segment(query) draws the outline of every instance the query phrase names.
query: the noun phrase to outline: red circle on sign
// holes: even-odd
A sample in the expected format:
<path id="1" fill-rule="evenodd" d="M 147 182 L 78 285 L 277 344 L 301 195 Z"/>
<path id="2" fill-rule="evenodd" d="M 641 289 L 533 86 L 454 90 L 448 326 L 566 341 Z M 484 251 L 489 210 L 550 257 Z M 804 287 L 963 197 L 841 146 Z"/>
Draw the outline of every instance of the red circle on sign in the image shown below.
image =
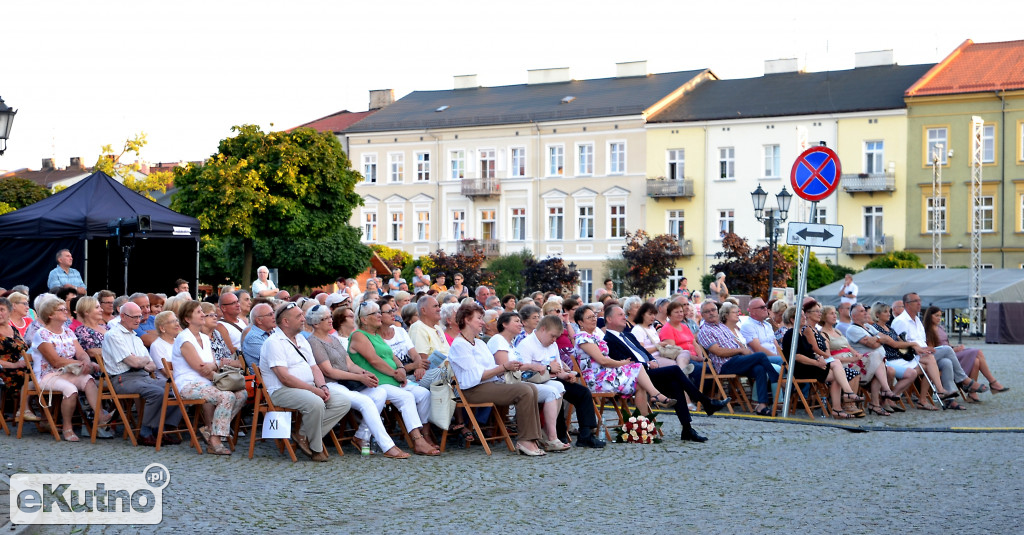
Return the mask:
<path id="1" fill-rule="evenodd" d="M 815 146 L 804 151 L 794 162 L 791 172 L 791 184 L 796 194 L 807 201 L 819 201 L 829 196 L 837 189 L 841 172 L 840 160 L 834 151 L 824 146 Z"/>

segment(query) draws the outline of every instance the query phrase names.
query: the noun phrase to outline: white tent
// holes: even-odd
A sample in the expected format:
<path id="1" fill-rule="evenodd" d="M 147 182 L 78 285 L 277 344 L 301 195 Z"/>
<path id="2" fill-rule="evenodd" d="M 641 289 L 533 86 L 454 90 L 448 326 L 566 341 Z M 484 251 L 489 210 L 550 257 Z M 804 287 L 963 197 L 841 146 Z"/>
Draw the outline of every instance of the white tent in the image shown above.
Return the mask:
<path id="1" fill-rule="evenodd" d="M 943 309 L 964 308 L 969 307 L 970 269 L 870 269 L 853 275 L 859 290 L 858 302 L 869 305 L 879 301 L 890 304 L 910 292 L 916 292 L 922 297 L 922 307 L 935 306 Z M 1024 302 L 1024 269 L 983 269 L 981 273 L 981 295 L 987 303 L 1002 302 Z M 838 293 L 844 284 L 841 280 L 808 293 L 823 304 L 837 305 L 840 300 Z"/>

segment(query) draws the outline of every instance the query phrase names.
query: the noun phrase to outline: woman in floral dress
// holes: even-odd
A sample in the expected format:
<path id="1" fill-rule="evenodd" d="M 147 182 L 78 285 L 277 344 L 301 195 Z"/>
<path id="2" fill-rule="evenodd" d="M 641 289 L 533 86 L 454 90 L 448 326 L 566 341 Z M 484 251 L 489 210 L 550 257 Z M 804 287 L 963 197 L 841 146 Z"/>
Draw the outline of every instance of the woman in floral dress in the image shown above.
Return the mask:
<path id="1" fill-rule="evenodd" d="M 6 298 L 0 297 L 0 384 L 15 397 L 19 396 L 27 373 L 24 355 L 28 349 L 28 345 L 23 339 L 18 329 L 10 320 L 11 302 Z M 39 417 L 32 413 L 28 408 L 24 406 L 25 421 L 38 421 Z M 5 391 L 0 391 L 0 395 L 7 395 Z"/>

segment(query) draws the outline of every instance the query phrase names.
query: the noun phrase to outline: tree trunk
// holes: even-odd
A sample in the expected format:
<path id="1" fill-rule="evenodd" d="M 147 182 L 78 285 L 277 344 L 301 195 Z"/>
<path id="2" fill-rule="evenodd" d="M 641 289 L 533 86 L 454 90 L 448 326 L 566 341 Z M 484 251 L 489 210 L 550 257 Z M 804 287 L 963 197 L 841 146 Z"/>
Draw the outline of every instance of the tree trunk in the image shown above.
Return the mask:
<path id="1" fill-rule="evenodd" d="M 242 284 L 242 288 L 248 291 L 251 287 L 253 280 L 252 278 L 254 269 L 253 264 L 254 246 L 252 238 L 243 238 L 243 263 Z"/>

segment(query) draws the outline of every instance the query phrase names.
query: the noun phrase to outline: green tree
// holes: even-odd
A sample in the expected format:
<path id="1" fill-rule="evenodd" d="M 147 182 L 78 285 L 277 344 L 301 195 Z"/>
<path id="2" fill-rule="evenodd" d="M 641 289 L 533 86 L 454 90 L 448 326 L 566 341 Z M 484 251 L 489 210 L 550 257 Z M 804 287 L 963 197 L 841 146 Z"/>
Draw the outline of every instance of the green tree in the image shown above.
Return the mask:
<path id="1" fill-rule="evenodd" d="M 0 215 L 1 215 L 14 211 L 15 209 L 14 207 L 10 205 L 5 202 L 0 201 Z"/>
<path id="2" fill-rule="evenodd" d="M 408 253 L 402 250 L 393 248 L 380 244 L 373 244 L 369 247 L 392 269 L 396 268 L 404 271 L 409 266 L 411 274 L 411 267 L 414 262 L 412 256 Z M 385 281 L 390 278 L 391 273 L 388 273 Z"/>
<path id="3" fill-rule="evenodd" d="M 151 194 L 152 190 L 165 193 L 169 184 L 173 183 L 173 174 L 166 171 L 157 171 L 144 176 L 141 172 L 141 150 L 147 143 L 145 132 L 137 134 L 134 138 L 126 140 L 120 153 L 115 153 L 112 144 L 104 145 L 96 163 L 93 167 L 93 171 L 102 171 L 113 178 L 118 179 L 128 188 L 141 194 L 151 200 L 155 200 Z M 126 154 L 134 154 L 135 159 L 134 163 L 125 163 L 121 161 Z"/>
<path id="4" fill-rule="evenodd" d="M 266 263 L 283 268 L 282 283 L 298 284 L 322 277 L 319 282 L 359 272 L 368 265 L 369 249 L 358 242 L 356 230 L 347 225 L 354 208 L 363 202 L 353 188 L 362 177 L 352 169 L 339 141 L 333 134 L 302 128 L 287 132 L 264 132 L 254 124 L 232 128 L 237 135 L 221 140 L 216 154 L 203 164 L 175 168 L 174 184 L 179 188 L 172 202 L 172 209 L 199 218 L 202 231 L 221 238 L 238 238 L 241 243 L 241 280 L 245 287 L 251 283 L 258 240 L 261 254 L 270 255 Z"/>
<path id="5" fill-rule="evenodd" d="M 529 250 L 525 249 L 519 252 L 501 256 L 491 261 L 487 267 L 488 272 L 493 274 L 494 287 L 497 295 L 502 296 L 508 294 L 519 296 L 525 295 L 527 286 L 525 277 L 523 273 L 526 268 L 526 260 L 535 258 Z"/>
<path id="6" fill-rule="evenodd" d="M 454 281 L 454 273 L 462 273 L 464 277 L 463 284 L 470 290 L 471 296 L 477 285 L 491 285 L 493 281 L 493 273 L 482 268 L 486 258 L 482 249 L 475 249 L 471 255 L 459 253 L 449 255 L 443 249 L 428 255 L 431 265 L 429 272 L 433 277 L 443 272 L 446 276 L 446 281 Z"/>
<path id="7" fill-rule="evenodd" d="M 829 266 L 821 262 L 817 259 L 815 254 L 811 252 L 808 261 L 807 290 L 810 291 L 827 285 L 837 280 L 833 271 Z M 782 245 L 779 248 L 780 252 L 791 265 L 786 271 L 788 275 L 787 284 L 792 287 L 797 287 L 796 281 L 799 274 L 799 251 L 798 246 Z"/>
<path id="8" fill-rule="evenodd" d="M 624 279 L 625 284 L 629 291 L 643 298 L 652 295 L 663 288 L 666 281 L 675 265 L 676 261 L 682 252 L 675 237 L 665 234 L 651 237 L 643 230 L 637 230 L 636 233 L 626 232 L 626 243 L 621 254 L 628 266 Z"/>
<path id="9" fill-rule="evenodd" d="M 880 257 L 875 258 L 865 265 L 865 269 L 878 268 L 917 269 L 925 268 L 925 266 L 916 254 L 906 251 L 894 251 Z"/>
<path id="10" fill-rule="evenodd" d="M 30 180 L 14 176 L 9 178 L 0 179 L 0 203 L 4 203 L 10 206 L 12 210 L 22 208 L 46 198 L 51 195 L 50 191 L 46 188 L 35 183 Z"/>

